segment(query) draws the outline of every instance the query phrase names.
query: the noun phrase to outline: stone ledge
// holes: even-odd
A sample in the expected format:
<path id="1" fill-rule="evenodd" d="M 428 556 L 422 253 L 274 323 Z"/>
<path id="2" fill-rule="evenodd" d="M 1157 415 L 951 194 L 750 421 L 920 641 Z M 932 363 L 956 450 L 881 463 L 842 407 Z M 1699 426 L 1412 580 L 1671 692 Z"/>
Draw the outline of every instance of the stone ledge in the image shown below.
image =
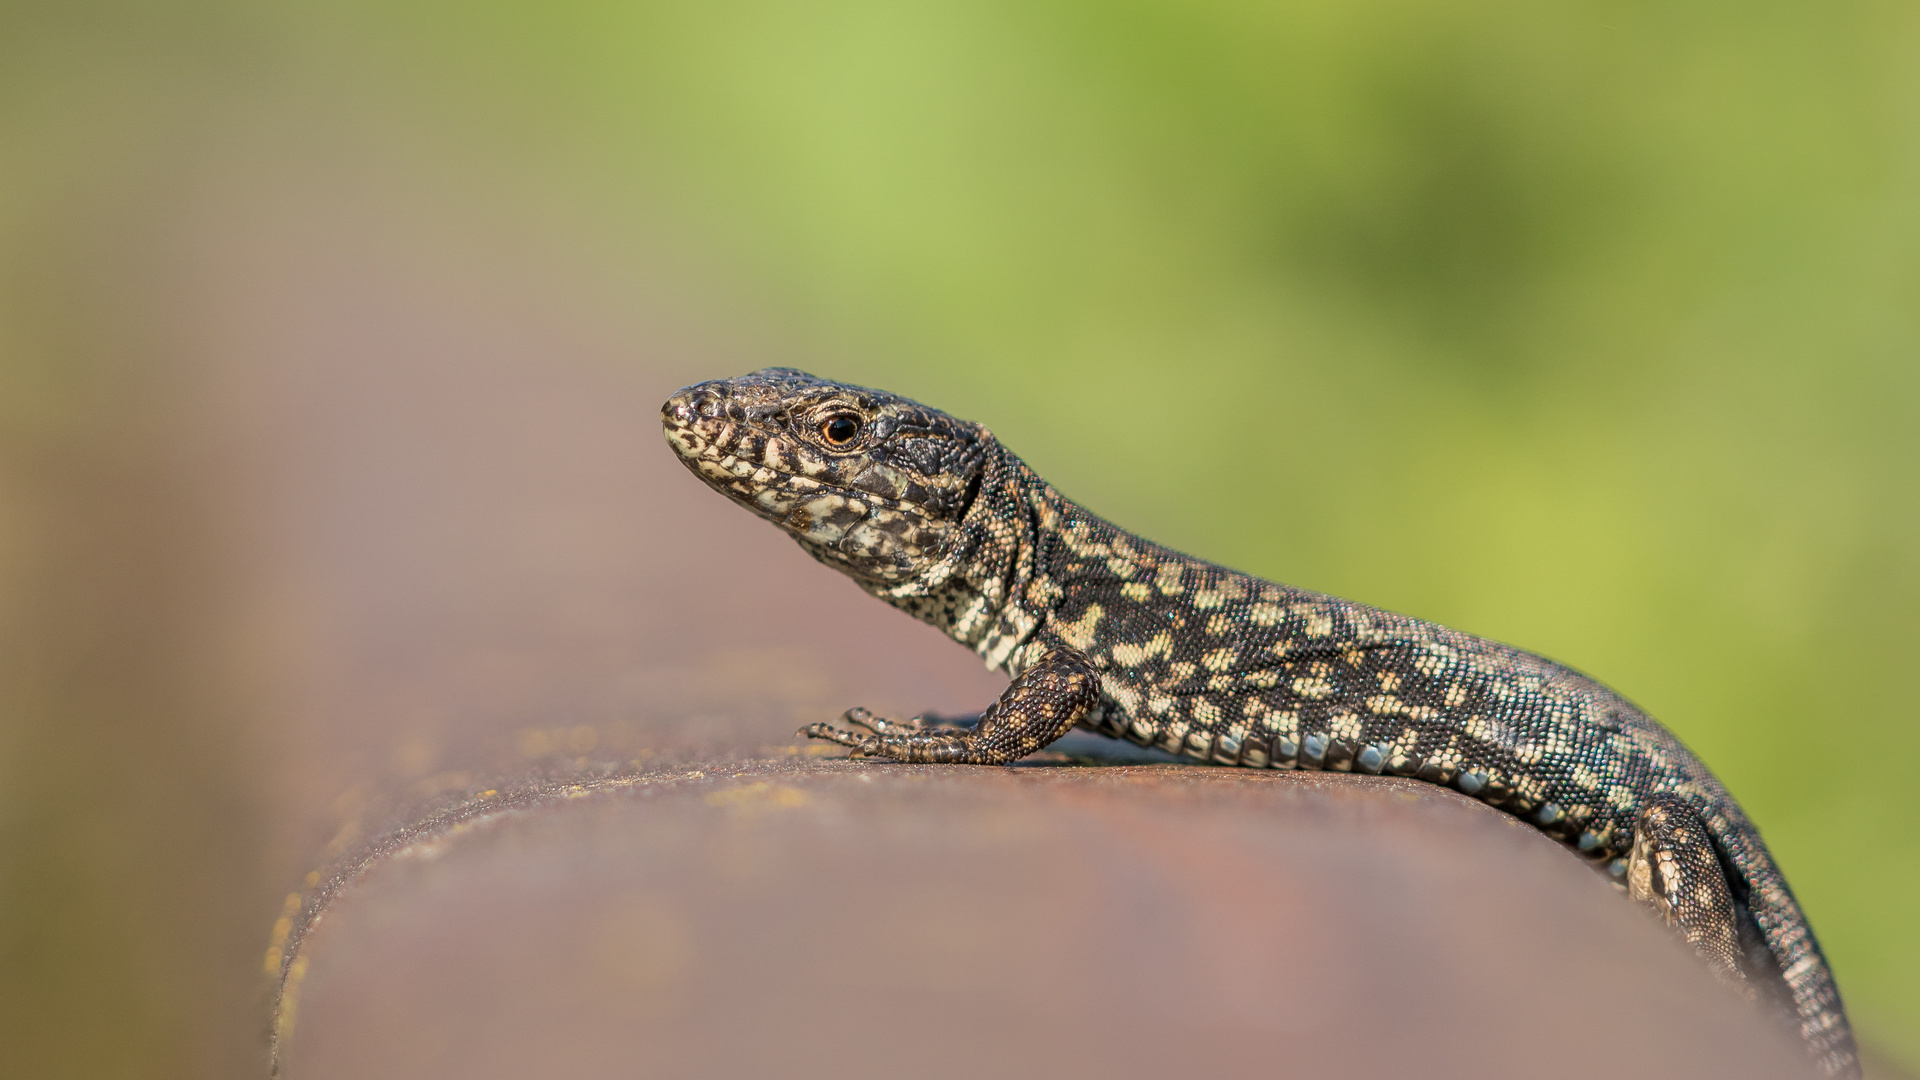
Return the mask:
<path id="1" fill-rule="evenodd" d="M 936 767 L 799 757 L 675 764 L 643 773 L 545 781 L 449 799 L 343 858 L 294 919 L 283 964 L 281 1074 L 295 1080 L 347 1077 L 694 1076 L 1256 1075 L 1339 1076 L 1809 1076 L 1797 1045 L 1716 984 L 1674 938 L 1574 856 L 1515 820 L 1442 788 L 1406 780 L 1179 765 Z"/>

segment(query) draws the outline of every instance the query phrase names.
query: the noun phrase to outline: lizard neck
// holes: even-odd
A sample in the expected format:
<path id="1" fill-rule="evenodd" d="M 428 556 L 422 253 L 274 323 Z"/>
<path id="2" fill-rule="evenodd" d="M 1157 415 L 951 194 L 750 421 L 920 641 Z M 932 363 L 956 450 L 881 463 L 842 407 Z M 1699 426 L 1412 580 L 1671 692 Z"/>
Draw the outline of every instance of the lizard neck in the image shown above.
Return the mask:
<path id="1" fill-rule="evenodd" d="M 942 556 L 909 582 L 862 584 L 874 595 L 935 626 L 978 653 L 990 668 L 1004 668 L 1017 675 L 1033 659 L 1025 648 L 1059 597 L 1059 589 L 1044 572 L 1047 540 L 1078 508 L 1052 488 L 1021 460 L 996 442 L 986 455 L 976 493 Z"/>

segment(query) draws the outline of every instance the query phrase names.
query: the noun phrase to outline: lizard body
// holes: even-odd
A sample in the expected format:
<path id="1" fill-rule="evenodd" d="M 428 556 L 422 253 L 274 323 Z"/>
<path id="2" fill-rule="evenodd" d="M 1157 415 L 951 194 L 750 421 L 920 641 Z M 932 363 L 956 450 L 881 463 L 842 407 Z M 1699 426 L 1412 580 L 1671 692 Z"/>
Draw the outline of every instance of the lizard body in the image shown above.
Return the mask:
<path id="1" fill-rule="evenodd" d="M 1828 1075 L 1858 1076 L 1856 1049 L 1837 989 L 1809 926 L 1754 826 L 1713 774 L 1667 730 L 1623 697 L 1572 669 L 1528 652 L 1402 615 L 1247 575 L 1158 546 L 1099 518 L 1061 495 L 980 426 L 888 393 L 826 381 L 788 368 L 683 389 L 662 408 L 667 438 L 686 465 L 711 486 L 785 529 L 815 558 L 847 574 L 870 593 L 942 630 L 1015 679 L 973 727 L 934 727 L 847 713 L 860 732 L 817 723 L 805 733 L 851 746 L 857 754 L 911 761 L 1003 763 L 1037 750 L 1074 726 L 1217 764 L 1402 775 L 1448 786 L 1519 817 L 1603 869 L 1680 930 L 1721 979 L 1789 1018 Z"/>

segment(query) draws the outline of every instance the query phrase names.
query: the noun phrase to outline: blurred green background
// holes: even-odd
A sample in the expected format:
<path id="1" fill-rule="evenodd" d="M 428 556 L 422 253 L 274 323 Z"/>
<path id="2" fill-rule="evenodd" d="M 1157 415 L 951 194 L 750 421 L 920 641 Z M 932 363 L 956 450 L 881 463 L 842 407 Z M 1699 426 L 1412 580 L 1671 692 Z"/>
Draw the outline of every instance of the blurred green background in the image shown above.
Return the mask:
<path id="1" fill-rule="evenodd" d="M 0 1045 L 35 1076 L 203 1076 L 233 1069 L 234 1015 L 255 1016 L 250 977 L 283 880 L 266 880 L 243 767 L 209 763 L 195 746 L 247 743 L 248 721 L 188 656 L 223 549 L 218 515 L 161 503 L 180 461 L 151 453 L 156 403 L 192 398 L 191 359 L 151 347 L 168 319 L 162 241 L 211 164 L 300 137 L 418 165 L 409 182 L 557 235 L 621 275 L 661 274 L 765 358 L 904 392 L 987 424 L 1071 496 L 1156 540 L 1242 568 L 1518 643 L 1598 675 L 1664 719 L 1713 766 L 1755 816 L 1813 918 L 1863 1037 L 1890 1059 L 1920 1066 L 1920 723 L 1920 7 L 1899 3 L 1169 2 L 369 2 L 317 4 L 179 3 L 0 6 L 0 863 Z"/>

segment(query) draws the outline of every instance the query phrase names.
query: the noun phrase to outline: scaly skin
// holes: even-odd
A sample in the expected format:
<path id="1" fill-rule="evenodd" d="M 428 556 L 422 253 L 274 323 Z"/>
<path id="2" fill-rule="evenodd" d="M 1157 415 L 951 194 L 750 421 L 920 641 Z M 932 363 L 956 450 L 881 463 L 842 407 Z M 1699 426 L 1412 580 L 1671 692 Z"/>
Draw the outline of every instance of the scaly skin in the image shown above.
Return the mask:
<path id="1" fill-rule="evenodd" d="M 1708 769 L 1661 725 L 1607 687 L 1545 658 L 1419 620 L 1250 576 L 1166 549 L 1116 527 L 1061 496 L 980 426 L 884 392 L 826 381 L 788 368 L 687 387 L 662 408 L 667 439 L 686 465 L 709 485 L 789 532 L 814 557 L 851 577 L 870 593 L 942 630 L 1015 679 L 974 727 L 929 728 L 848 712 L 855 731 L 817 723 L 804 733 L 892 760 L 987 764 L 1007 762 L 1042 747 L 1074 726 L 1219 764 L 1396 774 L 1449 786 L 1517 816 L 1602 868 L 1679 930 L 1721 979 L 1790 1019 L 1829 1076 L 1858 1076 L 1855 1045 L 1836 986 L 1808 924 L 1754 826 Z"/>

